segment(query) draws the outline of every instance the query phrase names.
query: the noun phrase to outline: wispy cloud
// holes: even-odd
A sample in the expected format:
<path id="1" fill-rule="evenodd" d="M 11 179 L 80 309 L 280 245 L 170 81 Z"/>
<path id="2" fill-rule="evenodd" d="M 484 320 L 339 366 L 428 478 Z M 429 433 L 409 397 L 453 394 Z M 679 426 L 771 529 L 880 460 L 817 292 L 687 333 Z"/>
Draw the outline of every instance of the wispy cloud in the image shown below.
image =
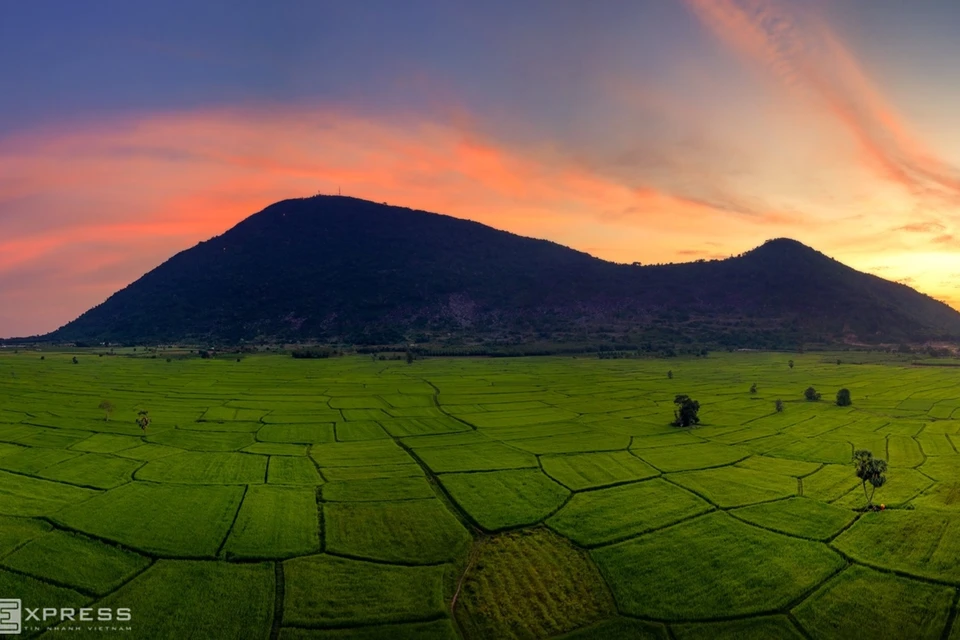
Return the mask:
<path id="1" fill-rule="evenodd" d="M 897 184 L 929 206 L 957 206 L 960 202 L 960 170 L 945 161 L 912 131 L 905 119 L 873 83 L 856 58 L 826 23 L 816 15 L 799 11 L 797 3 L 789 5 L 775 0 L 684 0 L 706 26 L 730 47 L 750 61 L 761 65 L 788 90 L 813 97 L 830 117 L 856 142 L 861 163 L 887 181 Z"/>

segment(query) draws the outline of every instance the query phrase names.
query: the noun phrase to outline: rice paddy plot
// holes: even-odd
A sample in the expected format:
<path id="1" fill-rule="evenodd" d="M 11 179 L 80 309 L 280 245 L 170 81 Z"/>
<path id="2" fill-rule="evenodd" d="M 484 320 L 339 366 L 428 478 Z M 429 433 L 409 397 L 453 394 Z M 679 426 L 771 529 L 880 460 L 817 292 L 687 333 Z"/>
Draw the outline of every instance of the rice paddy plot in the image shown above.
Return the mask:
<path id="1" fill-rule="evenodd" d="M 861 483 L 855 474 L 855 468 L 853 464 L 840 465 L 836 464 L 826 464 L 814 473 L 802 479 L 802 495 L 827 502 L 838 499 L 850 492 L 860 488 Z"/>
<path id="2" fill-rule="evenodd" d="M 37 473 L 40 477 L 66 483 L 100 489 L 110 489 L 131 481 L 134 473 L 144 463 L 137 461 L 105 454 L 88 453 L 45 468 Z"/>
<path id="3" fill-rule="evenodd" d="M 464 553 L 470 541 L 470 536 L 457 519 L 436 498 L 382 502 L 327 502 L 323 506 L 326 551 L 337 555 L 403 564 L 434 564 L 452 560 Z"/>
<path id="4" fill-rule="evenodd" d="M 266 486 L 250 486 L 245 495 L 236 520 L 224 547 L 226 558 L 261 559 L 287 558 L 318 552 L 320 548 L 319 529 L 319 518 L 315 489 L 309 488 Z"/>
<path id="5" fill-rule="evenodd" d="M 73 529 L 122 544 L 132 549 L 160 556 L 206 558 L 215 557 L 232 524 L 242 499 L 244 488 L 237 486 L 158 485 L 141 482 L 133 482 L 57 512 L 53 520 Z"/>
<path id="6" fill-rule="evenodd" d="M 635 452 L 641 459 L 663 472 L 672 472 L 728 465 L 747 458 L 751 455 L 749 451 L 736 447 L 721 444 L 703 443 L 651 449 Z"/>
<path id="7" fill-rule="evenodd" d="M 699 495 L 704 497 L 717 506 L 724 508 L 736 507 L 788 497 L 796 494 L 798 489 L 797 480 L 793 477 L 738 467 L 722 467 L 716 468 L 676 473 L 667 476 L 670 481 L 680 485 Z"/>
<path id="8" fill-rule="evenodd" d="M 635 456 L 625 451 L 602 452 L 561 455 L 545 455 L 540 458 L 541 465 L 545 473 L 572 491 L 601 487 L 649 478 L 658 475 L 658 471 Z"/>
<path id="9" fill-rule="evenodd" d="M 575 434 L 549 436 L 540 438 L 512 440 L 509 445 L 536 454 L 576 453 L 580 452 L 603 451 L 626 450 L 630 443 L 630 437 L 622 435 L 611 434 L 600 432 L 587 432 Z"/>
<path id="10" fill-rule="evenodd" d="M 83 452 L 108 454 L 130 449 L 144 444 L 140 437 L 111 434 L 95 434 L 71 446 L 71 450 Z"/>
<path id="11" fill-rule="evenodd" d="M 456 614 L 465 638 L 470 639 L 498 638 L 506 640 L 526 638 L 545 638 L 588 626 L 615 613 L 614 603 L 597 569 L 585 554 L 565 540 L 543 528 L 500 534 L 479 542 L 470 567 L 464 577 Z"/>
<path id="12" fill-rule="evenodd" d="M 810 438 L 801 440 L 785 446 L 779 447 L 768 452 L 769 456 L 821 463 L 846 464 L 852 460 L 853 446 L 849 441 L 820 438 Z"/>
<path id="13" fill-rule="evenodd" d="M 29 447 L 18 451 L 13 455 L 0 456 L 0 469 L 26 474 L 33 475 L 46 468 L 82 455 L 78 452 L 73 452 L 60 449 L 36 448 Z"/>
<path id="14" fill-rule="evenodd" d="M 351 467 L 358 466 L 410 464 L 414 462 L 406 452 L 392 441 L 382 441 L 318 444 L 310 448 L 310 455 L 322 468 L 329 467 Z"/>
<path id="15" fill-rule="evenodd" d="M 668 640 L 669 636 L 664 625 L 656 623 L 621 617 L 613 617 L 593 625 L 576 630 L 558 637 L 558 640 L 593 640 L 599 638 L 607 640 Z"/>
<path id="16" fill-rule="evenodd" d="M 217 432 L 195 431 L 180 429 L 170 429 L 165 431 L 147 436 L 148 442 L 189 450 L 208 452 L 217 452 L 236 451 L 255 442 L 254 434 L 247 432 Z"/>
<path id="17" fill-rule="evenodd" d="M 268 457 L 243 453 L 199 452 L 183 452 L 176 455 L 167 456 L 147 463 L 136 474 L 136 480 L 158 482 L 192 484 L 248 484 L 265 482 Z"/>
<path id="18" fill-rule="evenodd" d="M 293 485 L 319 485 L 324 482 L 312 460 L 307 458 L 284 456 L 271 456 L 268 463 L 267 480 L 268 484 Z"/>
<path id="19" fill-rule="evenodd" d="M 636 536 L 712 510 L 712 506 L 692 493 L 661 479 L 653 479 L 642 482 L 575 494 L 568 504 L 547 521 L 548 526 L 578 544 L 588 547 L 606 544 Z"/>
<path id="20" fill-rule="evenodd" d="M 285 593 L 283 608 L 283 624 L 294 626 L 324 628 L 433 620 L 446 615 L 443 594 L 444 566 L 393 566 L 325 555 L 314 555 L 284 561 Z"/>
<path id="21" fill-rule="evenodd" d="M 906 504 L 926 490 L 934 486 L 934 481 L 925 475 L 914 469 L 904 468 L 888 472 L 886 483 L 881 487 L 876 489 L 873 494 L 873 502 L 877 504 L 883 504 L 889 507 L 898 507 Z M 833 502 L 834 505 L 855 509 L 866 507 L 867 497 L 862 490 L 854 490 Z M 872 488 L 868 483 L 866 487 L 868 494 Z"/>
<path id="22" fill-rule="evenodd" d="M 394 640 L 458 640 L 459 636 L 450 619 L 441 619 L 428 622 L 418 622 L 401 624 L 375 625 L 350 628 L 328 629 L 316 629 L 293 627 L 286 627 L 281 629 L 280 636 L 281 640 L 380 640 L 387 638 Z"/>
<path id="23" fill-rule="evenodd" d="M 794 616 L 808 633 L 817 638 L 867 639 L 880 637 L 936 640 L 940 638 L 946 626 L 954 595 L 954 589 L 941 585 L 925 583 L 859 566 L 852 566 L 829 582 L 793 610 Z"/>
<path id="24" fill-rule="evenodd" d="M 796 477 L 803 477 L 811 474 L 818 470 L 822 465 L 821 463 L 809 462 L 770 457 L 761 455 L 757 455 L 739 462 L 734 466 L 758 471 L 786 475 Z"/>
<path id="25" fill-rule="evenodd" d="M 960 515 L 949 512 L 897 510 L 889 510 L 877 513 L 866 513 L 857 522 L 834 541 L 836 547 L 856 560 L 875 567 L 895 570 L 915 576 L 960 584 Z"/>
<path id="26" fill-rule="evenodd" d="M 538 467 L 536 455 L 499 443 L 488 443 L 441 448 L 435 447 L 423 448 L 414 450 L 417 456 L 432 470 L 436 473 L 495 470 Z"/>
<path id="27" fill-rule="evenodd" d="M 49 516 L 57 512 L 65 506 L 79 504 L 101 494 L 97 491 L 12 473 L 0 471 L 0 514 L 18 516 Z"/>
<path id="28" fill-rule="evenodd" d="M 353 480 L 384 478 L 403 478 L 423 476 L 425 472 L 417 463 L 412 462 L 405 464 L 396 464 L 363 466 L 327 467 L 323 468 L 323 475 L 326 480 L 331 482 Z"/>
<path id="29" fill-rule="evenodd" d="M 129 608 L 133 620 L 125 624 L 135 636 L 164 638 L 267 638 L 273 620 L 275 587 L 273 565 L 265 563 L 235 563 L 159 560 L 144 572 L 97 603 L 98 608 Z M 62 631 L 72 637 L 87 638 L 103 638 L 103 632 L 93 625 L 85 626 L 67 622 L 59 626 L 80 626 L 79 630 Z"/>
<path id="30" fill-rule="evenodd" d="M 781 608 L 841 569 L 845 564 L 842 558 L 822 544 L 785 536 L 747 525 L 725 514 L 714 513 L 621 543 L 596 549 L 591 552 L 612 590 L 620 610 L 630 615 L 682 622 L 767 612 Z"/>
<path id="31" fill-rule="evenodd" d="M 449 418 L 423 417 L 407 417 L 381 420 L 380 424 L 387 433 L 394 437 L 404 437 L 472 431 L 469 426 Z"/>
<path id="32" fill-rule="evenodd" d="M 23 544 L 51 530 L 52 526 L 42 520 L 24 518 L 0 516 L 0 557 L 4 556 Z"/>
<path id="33" fill-rule="evenodd" d="M 442 474 L 439 482 L 464 512 L 481 527 L 488 531 L 496 531 L 540 522 L 561 506 L 571 493 L 536 469 L 522 469 L 487 472 Z"/>
<path id="34" fill-rule="evenodd" d="M 268 424 L 261 427 L 256 435 L 258 441 L 266 443 L 317 444 L 335 442 L 335 435 L 333 423 L 319 423 L 317 424 Z"/>
<path id="35" fill-rule="evenodd" d="M 119 586 L 133 575 L 150 565 L 149 558 L 91 539 L 62 531 L 53 531 L 31 541 L 0 561 L 0 565 L 57 584 L 66 585 L 82 592 L 103 596 Z"/>
<path id="36" fill-rule="evenodd" d="M 792 498 L 734 509 L 730 514 L 749 523 L 778 532 L 815 540 L 827 540 L 834 536 L 855 519 L 855 513 L 846 509 L 808 498 Z"/>
<path id="37" fill-rule="evenodd" d="M 44 607 L 60 609 L 65 608 L 76 608 L 88 606 L 93 599 L 91 596 L 82 594 L 72 589 L 54 585 L 23 574 L 0 569 L 0 593 L 15 595 L 17 599 L 21 600 L 21 607 L 36 609 Z M 24 635 L 32 635 L 54 623 L 53 617 L 45 620 L 41 617 L 38 621 L 28 620 L 26 614 L 21 611 L 21 617 Z"/>
<path id="38" fill-rule="evenodd" d="M 692 624 L 676 624 L 670 626 L 674 636 L 677 640 L 803 640 L 805 637 L 790 620 L 786 615 L 772 615 L 739 620 Z"/>
<path id="39" fill-rule="evenodd" d="M 389 440 L 390 436 L 380 425 L 379 423 L 371 420 L 360 420 L 349 422 L 340 422 L 335 424 L 336 439 L 340 442 L 348 442 L 378 440 Z"/>
<path id="40" fill-rule="evenodd" d="M 434 492 L 426 478 L 422 476 L 416 477 L 384 478 L 377 478 L 350 480 L 330 482 L 323 487 L 322 494 L 324 500 L 336 502 L 359 502 L 435 498 Z"/>

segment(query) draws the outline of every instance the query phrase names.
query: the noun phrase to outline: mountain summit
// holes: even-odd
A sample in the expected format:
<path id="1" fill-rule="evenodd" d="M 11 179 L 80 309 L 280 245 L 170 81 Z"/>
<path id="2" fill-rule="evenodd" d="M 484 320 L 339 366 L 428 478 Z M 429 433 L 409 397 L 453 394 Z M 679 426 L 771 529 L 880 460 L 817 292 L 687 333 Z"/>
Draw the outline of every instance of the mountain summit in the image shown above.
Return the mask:
<path id="1" fill-rule="evenodd" d="M 272 339 L 290 341 L 322 340 L 374 344 L 489 338 L 521 340 L 565 339 L 578 340 L 608 339 L 680 343 L 691 341 L 734 346 L 791 346 L 798 341 L 835 341 L 852 337 L 869 342 L 918 340 L 960 335 L 960 313 L 908 287 L 856 271 L 796 241 L 778 238 L 732 259 L 681 264 L 640 266 L 610 263 L 549 241 L 526 238 L 453 217 L 338 196 L 320 196 L 277 202 L 222 234 L 180 253 L 46 338 L 63 341 L 159 342 Z"/>

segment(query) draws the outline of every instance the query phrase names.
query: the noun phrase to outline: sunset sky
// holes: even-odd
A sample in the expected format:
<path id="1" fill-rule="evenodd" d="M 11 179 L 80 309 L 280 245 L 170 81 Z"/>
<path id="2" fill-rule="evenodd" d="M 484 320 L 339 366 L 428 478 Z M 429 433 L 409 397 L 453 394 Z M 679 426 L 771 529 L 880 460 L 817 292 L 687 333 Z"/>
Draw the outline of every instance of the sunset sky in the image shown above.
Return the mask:
<path id="1" fill-rule="evenodd" d="M 736 255 L 772 237 L 793 237 L 861 270 L 902 282 L 960 308 L 960 4 L 954 0 L 544 0 L 464 2 L 405 0 L 243 2 L 196 0 L 154 2 L 53 0 L 5 3 L 0 32 L 0 336 L 30 335 L 54 330 L 167 259 L 280 199 L 341 191 L 345 194 L 472 219 L 498 228 L 555 241 L 616 262 L 671 262 Z"/>

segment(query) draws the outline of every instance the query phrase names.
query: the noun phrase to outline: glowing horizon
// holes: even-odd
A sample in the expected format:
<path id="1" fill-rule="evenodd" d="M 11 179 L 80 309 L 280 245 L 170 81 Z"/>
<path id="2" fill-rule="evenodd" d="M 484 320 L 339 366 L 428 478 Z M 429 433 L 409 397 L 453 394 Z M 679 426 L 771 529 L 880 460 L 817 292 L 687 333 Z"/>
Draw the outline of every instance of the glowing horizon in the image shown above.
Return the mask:
<path id="1" fill-rule="evenodd" d="M 440 59 L 442 49 L 400 51 L 405 66 L 387 81 L 370 76 L 380 94 L 365 97 L 359 72 L 346 79 L 343 91 L 303 90 L 281 97 L 257 85 L 241 98 L 186 86 L 190 73 L 164 82 L 197 98 L 178 105 L 155 95 L 115 111 L 100 105 L 33 117 L 23 113 L 15 126 L 0 132 L 0 337 L 37 335 L 63 325 L 175 254 L 213 236 L 280 199 L 335 193 L 474 220 L 506 231 L 553 241 L 615 262 L 680 262 L 737 255 L 775 237 L 791 237 L 857 269 L 904 283 L 960 309 L 960 185 L 960 133 L 948 125 L 960 107 L 960 93 L 944 81 L 922 79 L 947 45 L 933 37 L 914 58 L 886 58 L 854 26 L 867 8 L 799 5 L 769 0 L 687 0 L 643 5 L 644 15 L 660 17 L 659 27 L 636 26 L 651 38 L 637 45 L 619 15 L 559 16 L 530 42 L 500 33 L 502 47 L 515 55 L 500 64 L 494 54 L 481 68 L 458 59 L 424 71 L 423 60 Z M 224 74 L 239 60 L 180 44 L 161 49 L 157 70 L 177 59 Z M 895 33 L 898 19 L 921 19 L 889 8 L 869 16 Z M 573 51 L 559 62 L 542 57 L 543 46 L 566 42 Z M 907 35 L 901 43 L 887 32 L 888 42 L 922 46 Z M 525 95 L 523 78 L 541 83 Z M 257 84 L 241 73 L 242 86 Z M 376 58 L 370 70 L 388 64 Z M 488 29 L 502 28 L 492 17 Z"/>

